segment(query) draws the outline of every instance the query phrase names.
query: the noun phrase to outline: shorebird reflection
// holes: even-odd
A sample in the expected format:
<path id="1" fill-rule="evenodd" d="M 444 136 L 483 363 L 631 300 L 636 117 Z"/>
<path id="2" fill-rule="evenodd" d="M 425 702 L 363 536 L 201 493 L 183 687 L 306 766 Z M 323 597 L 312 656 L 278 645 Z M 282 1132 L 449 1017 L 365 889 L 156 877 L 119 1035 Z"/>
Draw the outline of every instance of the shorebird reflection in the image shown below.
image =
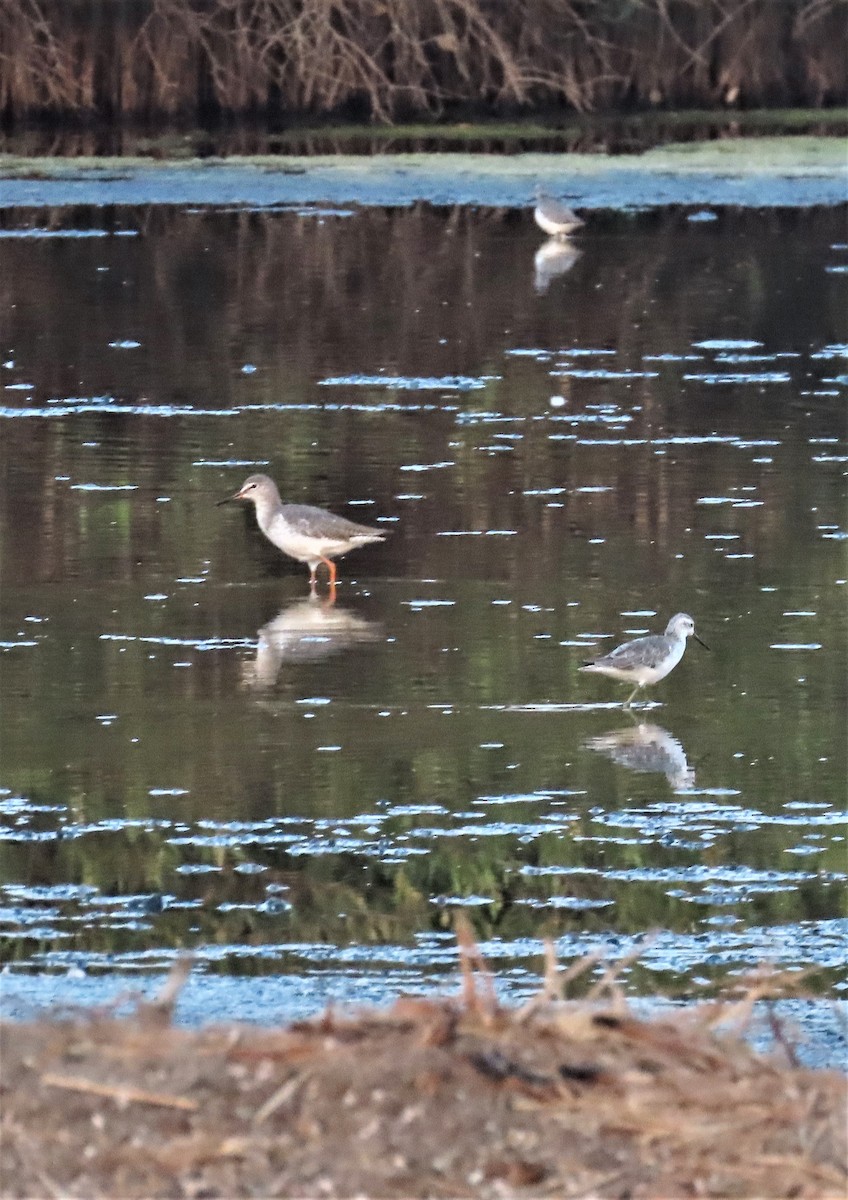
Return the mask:
<path id="1" fill-rule="evenodd" d="M 654 724 L 640 723 L 588 739 L 583 743 L 584 747 L 601 753 L 617 764 L 640 773 L 664 773 L 674 791 L 690 790 L 695 784 L 695 770 L 689 766 L 685 752 L 680 742 L 662 727 Z"/>
<path id="2" fill-rule="evenodd" d="M 338 605 L 331 600 L 311 595 L 307 599 L 299 600 L 285 607 L 272 619 L 259 629 L 256 656 L 254 660 L 244 665 L 244 682 L 247 687 L 258 690 L 272 688 L 283 662 L 314 662 L 346 650 L 355 645 L 376 642 L 382 637 L 382 626 Z"/>
<path id="3" fill-rule="evenodd" d="M 581 250 L 566 238 L 551 238 L 536 251 L 534 258 L 534 289 L 539 294 L 545 294 L 553 281 L 570 270 L 581 255 Z"/>

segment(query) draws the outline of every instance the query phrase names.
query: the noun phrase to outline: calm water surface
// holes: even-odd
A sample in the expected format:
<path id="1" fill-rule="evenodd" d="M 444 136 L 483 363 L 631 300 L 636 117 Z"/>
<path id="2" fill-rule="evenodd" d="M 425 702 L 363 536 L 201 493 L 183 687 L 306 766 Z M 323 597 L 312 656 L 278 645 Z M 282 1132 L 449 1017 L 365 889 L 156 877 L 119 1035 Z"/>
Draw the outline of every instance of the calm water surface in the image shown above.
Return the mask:
<path id="1" fill-rule="evenodd" d="M 8 990 L 34 976 L 160 972 L 184 948 L 209 975 L 287 975 L 309 985 L 312 1005 L 369 984 L 371 999 L 442 979 L 456 968 L 451 915 L 462 906 L 512 995 L 535 987 L 542 938 L 553 938 L 563 959 L 593 949 L 615 958 L 656 931 L 625 979 L 633 993 L 689 992 L 770 961 L 782 968 L 815 968 L 811 981 L 829 993 L 843 987 L 845 874 L 848 323 L 844 211 L 596 214 L 574 248 L 545 246 L 528 213 L 417 208 L 398 211 L 6 210 L 0 235 L 0 469 L 2 759 L 0 770 L 0 940 Z M 306 568 L 279 555 L 257 532 L 251 512 L 214 506 L 256 469 L 273 474 L 288 500 L 321 504 L 392 534 L 341 561 L 337 604 L 309 600 Z M 583 659 L 664 624 L 676 610 L 691 612 L 711 654 L 692 642 L 679 668 L 627 713 L 621 684 L 576 672 Z"/>

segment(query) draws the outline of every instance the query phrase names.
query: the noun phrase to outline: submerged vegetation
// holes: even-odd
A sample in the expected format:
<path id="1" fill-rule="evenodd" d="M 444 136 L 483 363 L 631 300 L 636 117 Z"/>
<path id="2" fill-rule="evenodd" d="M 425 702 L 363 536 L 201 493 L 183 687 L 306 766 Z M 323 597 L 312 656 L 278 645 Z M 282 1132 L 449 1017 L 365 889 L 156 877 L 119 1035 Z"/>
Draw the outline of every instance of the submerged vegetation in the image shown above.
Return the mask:
<path id="1" fill-rule="evenodd" d="M 687 107 L 827 106 L 846 102 L 844 55 L 844 0 L 526 0 L 502 4 L 486 0 L 303 0 L 127 0 L 5 0 L 0 39 L 0 110 L 8 127 L 40 115 L 122 121 L 206 120 L 227 116 L 274 118 L 327 113 L 385 123 L 418 117 L 507 116 L 522 112 Z"/>

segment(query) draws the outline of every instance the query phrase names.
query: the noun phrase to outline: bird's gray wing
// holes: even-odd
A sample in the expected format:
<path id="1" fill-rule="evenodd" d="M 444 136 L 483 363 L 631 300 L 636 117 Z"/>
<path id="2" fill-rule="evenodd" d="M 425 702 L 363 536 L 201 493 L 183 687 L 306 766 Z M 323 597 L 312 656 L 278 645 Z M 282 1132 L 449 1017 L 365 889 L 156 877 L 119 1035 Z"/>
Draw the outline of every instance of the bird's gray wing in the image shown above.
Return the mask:
<path id="1" fill-rule="evenodd" d="M 562 223 L 571 223 L 582 226 L 583 222 L 565 203 L 553 197 L 546 195 L 540 195 L 537 205 L 538 209 L 550 220 Z"/>
<path id="2" fill-rule="evenodd" d="M 610 663 L 619 667 L 626 666 L 633 667 L 654 665 L 664 657 L 667 649 L 663 638 L 659 635 L 643 637 L 617 647 L 605 656 Z"/>
<path id="3" fill-rule="evenodd" d="M 313 536 L 317 534 L 332 539 L 344 539 L 367 534 L 381 536 L 385 531 L 358 524 L 329 511 L 306 505 L 285 505 L 284 514 L 287 524 L 299 533 Z"/>

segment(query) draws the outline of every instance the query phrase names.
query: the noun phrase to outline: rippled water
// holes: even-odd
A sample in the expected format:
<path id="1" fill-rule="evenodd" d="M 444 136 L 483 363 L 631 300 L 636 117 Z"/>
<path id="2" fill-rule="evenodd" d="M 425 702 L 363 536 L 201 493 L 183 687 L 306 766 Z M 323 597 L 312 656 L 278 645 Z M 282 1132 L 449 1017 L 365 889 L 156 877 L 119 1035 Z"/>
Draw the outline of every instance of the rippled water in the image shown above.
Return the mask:
<path id="1" fill-rule="evenodd" d="M 689 991 L 767 962 L 814 970 L 811 986 L 841 990 L 848 935 L 845 918 L 846 507 L 848 362 L 843 215 L 834 210 L 596 215 L 574 247 L 543 244 L 527 212 L 418 208 L 404 210 L 230 212 L 170 209 L 6 211 L 0 246 L 0 369 L 2 762 L 0 766 L 0 945 L 15 987 L 52 972 L 61 997 L 78 977 L 159 971 L 186 947 L 209 974 L 291 976 L 315 1006 L 331 995 L 382 996 L 438 980 L 457 967 L 451 914 L 465 910 L 509 994 L 533 987 L 544 937 L 565 957 L 593 950 L 615 957 L 650 939 L 625 977 L 632 992 Z M 214 505 L 257 469 L 274 474 L 288 500 L 325 505 L 392 535 L 341 560 L 338 601 L 309 600 L 307 571 L 266 544 L 248 513 Z M 691 641 L 681 666 L 627 712 L 621 684 L 576 672 L 583 659 L 664 624 L 676 610 L 691 612 L 711 654 Z"/>

